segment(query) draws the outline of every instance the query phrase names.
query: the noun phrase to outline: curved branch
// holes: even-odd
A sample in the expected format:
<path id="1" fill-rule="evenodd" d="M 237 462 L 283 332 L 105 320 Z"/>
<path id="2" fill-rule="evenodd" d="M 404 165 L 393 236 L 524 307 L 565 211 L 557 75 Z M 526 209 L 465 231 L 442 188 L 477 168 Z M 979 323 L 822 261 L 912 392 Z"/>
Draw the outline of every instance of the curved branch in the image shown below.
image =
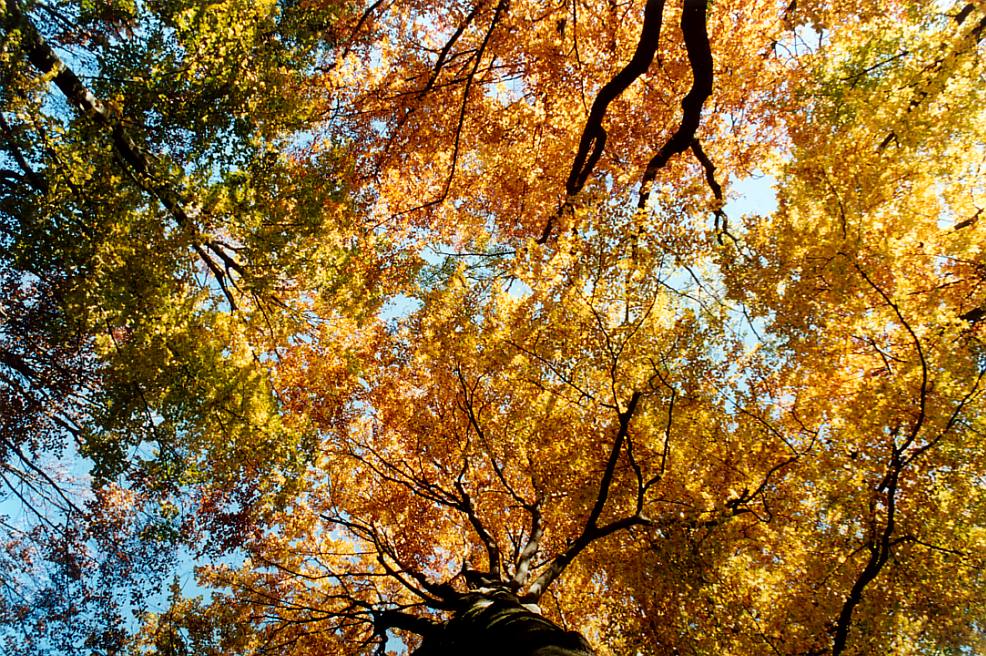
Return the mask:
<path id="1" fill-rule="evenodd" d="M 876 291 L 893 312 L 912 340 L 919 361 L 921 373 L 921 381 L 918 392 L 918 414 L 907 437 L 901 446 L 897 449 L 897 453 L 903 453 L 916 439 L 925 422 L 927 415 L 927 405 L 929 390 L 929 373 L 928 364 L 919 337 L 904 317 L 899 307 L 882 288 L 878 286 L 859 264 L 853 259 L 853 266 L 869 286 Z"/>
<path id="2" fill-rule="evenodd" d="M 724 196 L 722 188 L 715 176 L 716 167 L 703 149 L 699 140 L 695 137 L 690 144 L 692 151 L 702 166 L 705 174 L 705 178 L 716 202 L 714 210 L 715 226 L 719 245 L 723 245 L 722 235 L 728 236 L 736 244 L 738 240 L 728 231 L 728 218 L 723 208 Z"/>
<path id="3" fill-rule="evenodd" d="M 601 88 L 592 104 L 566 184 L 566 199 L 549 219 L 536 243 L 545 244 L 550 237 L 556 222 L 566 210 L 571 208 L 570 199 L 580 192 L 601 156 L 605 147 L 606 131 L 601 124 L 610 103 L 618 97 L 639 77 L 646 73 L 656 54 L 663 18 L 664 0 L 648 0 L 644 12 L 644 19 L 638 44 L 630 61 L 607 83 Z"/>
<path id="4" fill-rule="evenodd" d="M 918 88 L 913 91 L 912 96 L 902 114 L 898 119 L 898 124 L 923 104 L 933 93 L 933 89 L 937 86 L 943 87 L 949 73 L 946 63 L 968 53 L 974 53 L 986 32 L 986 15 L 983 15 L 966 33 L 961 33 L 953 43 L 954 47 L 948 50 L 943 49 L 939 57 L 924 69 L 927 74 L 925 78 L 919 82 Z M 969 16 L 975 9 L 975 3 L 967 3 L 953 19 L 957 27 L 961 27 Z M 877 148 L 878 152 L 883 151 L 893 142 L 900 144 L 898 131 L 893 128 L 881 142 Z"/>
<path id="5" fill-rule="evenodd" d="M 886 497 L 887 501 L 887 519 L 883 530 L 877 539 L 875 535 L 868 546 L 870 555 L 865 566 L 858 576 L 845 600 L 836 624 L 832 650 L 832 656 L 840 656 L 845 648 L 854 611 L 862 599 L 863 592 L 867 585 L 877 577 L 889 559 L 894 544 L 891 540 L 895 529 L 895 509 L 897 485 L 903 465 L 895 449 L 892 458 L 891 470 L 888 474 Z"/>
<path id="6" fill-rule="evenodd" d="M 599 91 L 594 101 L 585 125 L 566 186 L 566 191 L 569 196 L 573 196 L 581 190 L 605 147 L 606 133 L 602 123 L 609 104 L 625 91 L 636 79 L 646 73 L 655 56 L 658 47 L 663 15 L 664 0 L 648 0 L 645 7 L 642 30 L 636 49 L 630 61 L 606 84 Z"/>
<path id="7" fill-rule="evenodd" d="M 607 462 L 600 484 L 597 498 L 586 524 L 585 532 L 597 528 L 597 523 L 607 501 L 618 459 L 623 444 L 627 437 L 630 423 L 642 394 L 641 392 L 635 391 L 632 396 L 625 411 L 619 413 L 619 428 L 617 436 Z"/>
<path id="8" fill-rule="evenodd" d="M 647 165 L 641 180 L 641 190 L 637 208 L 644 208 L 649 198 L 651 187 L 659 170 L 665 166 L 671 157 L 686 150 L 693 141 L 701 120 L 701 111 L 705 101 L 711 94 L 713 86 L 713 59 L 707 32 L 706 19 L 707 0 L 685 0 L 680 24 L 693 76 L 693 85 L 681 102 L 683 113 L 681 122 L 677 130 Z"/>

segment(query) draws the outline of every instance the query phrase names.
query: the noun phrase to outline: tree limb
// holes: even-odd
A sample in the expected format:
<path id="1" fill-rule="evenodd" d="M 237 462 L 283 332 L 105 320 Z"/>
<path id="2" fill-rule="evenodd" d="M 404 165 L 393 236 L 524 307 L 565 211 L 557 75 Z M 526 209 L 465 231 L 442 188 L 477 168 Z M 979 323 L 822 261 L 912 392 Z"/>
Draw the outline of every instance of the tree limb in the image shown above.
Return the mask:
<path id="1" fill-rule="evenodd" d="M 642 177 L 638 208 L 645 209 L 653 183 L 659 170 L 664 167 L 673 155 L 683 152 L 692 143 L 700 123 L 703 104 L 711 94 L 713 86 L 713 60 L 707 32 L 706 19 L 707 0 L 685 0 L 681 20 L 681 28 L 693 77 L 693 85 L 681 102 L 683 113 L 681 123 L 673 135 L 649 162 Z"/>
<path id="2" fill-rule="evenodd" d="M 635 412 L 642 393 L 636 390 L 632 395 L 626 409 L 619 413 L 619 428 L 601 479 L 596 499 L 582 532 L 565 551 L 555 557 L 530 587 L 523 599 L 536 601 L 577 555 L 595 540 L 608 535 L 618 530 L 647 522 L 640 514 L 613 521 L 602 527 L 598 527 L 598 522 L 608 498 L 620 452 L 628 432 L 630 422 Z"/>
<path id="3" fill-rule="evenodd" d="M 582 189 L 604 149 L 606 136 L 602 123 L 609 104 L 625 91 L 636 79 L 646 73 L 655 56 L 658 47 L 663 16 L 664 0 L 647 0 L 641 33 L 636 49 L 630 61 L 606 84 L 599 91 L 593 103 L 585 125 L 566 186 L 567 196 L 574 196 Z"/>
<path id="4" fill-rule="evenodd" d="M 398 629 L 412 632 L 422 636 L 429 636 L 440 626 L 433 621 L 401 611 L 393 610 L 373 611 L 374 628 L 381 633 L 389 629 Z"/>
<path id="5" fill-rule="evenodd" d="M 702 166 L 705 174 L 705 178 L 716 202 L 713 213 L 715 218 L 715 226 L 719 245 L 723 245 L 722 235 L 727 235 L 735 244 L 738 240 L 728 231 L 728 219 L 723 209 L 724 197 L 722 188 L 715 176 L 716 167 L 703 149 L 699 140 L 695 137 L 690 144 L 692 151 Z"/>
<path id="6" fill-rule="evenodd" d="M 657 52 L 663 18 L 664 0 L 647 0 L 641 32 L 636 49 L 629 62 L 601 88 L 592 104 L 566 184 L 567 197 L 554 215 L 549 218 L 537 243 L 544 244 L 549 239 L 555 223 L 569 206 L 571 198 L 580 192 L 601 156 L 605 146 L 606 134 L 602 122 L 610 103 L 618 97 L 639 77 L 646 73 Z M 573 1 L 573 14 L 576 5 Z"/>

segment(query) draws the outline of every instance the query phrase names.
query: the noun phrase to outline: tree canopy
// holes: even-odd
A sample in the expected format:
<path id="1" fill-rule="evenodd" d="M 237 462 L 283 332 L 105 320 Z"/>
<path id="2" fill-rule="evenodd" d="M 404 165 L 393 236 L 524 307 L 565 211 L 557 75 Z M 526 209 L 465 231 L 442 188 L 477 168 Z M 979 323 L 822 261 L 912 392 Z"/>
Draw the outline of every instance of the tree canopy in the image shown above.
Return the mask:
<path id="1" fill-rule="evenodd" d="M 456 654 L 460 653 L 623 654 L 968 654 L 986 651 L 985 255 L 986 11 L 980 2 L 951 1 L 433 0 L 2 0 L 0 24 L 0 643 L 6 654 Z"/>

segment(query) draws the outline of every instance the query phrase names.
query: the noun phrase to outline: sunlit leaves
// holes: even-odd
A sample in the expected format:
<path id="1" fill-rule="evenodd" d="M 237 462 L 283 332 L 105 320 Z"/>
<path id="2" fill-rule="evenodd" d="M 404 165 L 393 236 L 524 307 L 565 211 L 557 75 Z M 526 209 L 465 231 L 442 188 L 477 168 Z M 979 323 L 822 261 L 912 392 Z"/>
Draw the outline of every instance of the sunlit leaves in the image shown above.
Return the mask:
<path id="1" fill-rule="evenodd" d="M 0 337 L 5 430 L 4 463 L 21 467 L 72 437 L 93 466 L 92 534 L 72 533 L 44 554 L 61 575 L 91 582 L 116 535 L 164 559 L 166 541 L 181 537 L 214 561 L 196 570 L 202 599 L 173 587 L 166 611 L 147 615 L 133 649 L 147 653 L 370 653 L 379 647 L 415 649 L 422 625 L 444 622 L 468 591 L 509 588 L 558 623 L 581 631 L 601 653 L 930 653 L 981 648 L 984 519 L 982 413 L 984 295 L 981 244 L 983 188 L 982 10 L 974 4 L 717 2 L 707 7 L 714 83 L 689 142 L 665 159 L 638 209 L 644 167 L 682 126 L 682 99 L 695 84 L 678 2 L 667 2 L 653 61 L 607 105 L 585 185 L 565 185 L 594 101 L 640 46 L 643 3 L 434 2 L 419 0 L 349 4 L 233 1 L 57 6 L 68 26 L 38 32 L 61 48 L 102 106 L 58 99 L 54 72 L 24 73 L 24 27 L 8 26 L 3 52 L 2 270 L 8 320 Z M 733 217 L 729 202 L 735 182 L 761 172 L 776 181 L 777 210 Z M 77 564 L 58 549 L 73 541 L 92 549 L 93 559 Z M 3 563 L 33 558 L 17 535 Z M 31 5 L 30 20 L 52 13 Z"/>

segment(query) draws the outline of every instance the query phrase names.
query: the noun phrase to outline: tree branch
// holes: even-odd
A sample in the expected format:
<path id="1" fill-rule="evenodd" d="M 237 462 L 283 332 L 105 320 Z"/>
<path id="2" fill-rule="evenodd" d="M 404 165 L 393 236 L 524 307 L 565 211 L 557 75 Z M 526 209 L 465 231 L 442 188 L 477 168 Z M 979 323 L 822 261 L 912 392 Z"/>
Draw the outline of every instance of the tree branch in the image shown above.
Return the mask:
<path id="1" fill-rule="evenodd" d="M 655 56 L 658 47 L 663 17 L 664 0 L 647 0 L 644 11 L 643 25 L 636 49 L 630 61 L 606 84 L 599 91 L 593 103 L 585 125 L 566 186 L 567 196 L 574 196 L 582 189 L 604 149 L 606 136 L 602 123 L 609 104 L 625 91 L 636 79 L 646 73 Z"/>
<path id="2" fill-rule="evenodd" d="M 375 631 L 382 633 L 390 629 L 398 629 L 412 632 L 422 636 L 432 635 L 440 626 L 431 620 L 400 611 L 395 610 L 373 611 L 373 619 Z"/>
<path id="3" fill-rule="evenodd" d="M 646 519 L 638 514 L 614 521 L 602 527 L 597 525 L 608 498 L 620 452 L 627 435 L 630 422 L 635 412 L 642 393 L 636 390 L 632 395 L 626 409 L 619 413 L 619 428 L 601 479 L 596 499 L 582 532 L 564 552 L 555 557 L 530 587 L 524 596 L 525 600 L 536 601 L 577 555 L 595 540 L 606 536 L 618 530 L 639 524 L 647 523 Z"/>
<path id="4" fill-rule="evenodd" d="M 509 4 L 508 0 L 500 0 L 495 9 L 490 25 L 476 54 L 472 69 L 465 81 L 453 145 L 452 158 L 443 190 L 438 197 L 419 206 L 398 213 L 398 215 L 429 208 L 442 203 L 447 197 L 457 169 L 462 133 L 464 125 L 470 93 L 475 80 L 476 74 L 492 35 L 498 25 L 501 14 L 507 10 Z"/>
<path id="5" fill-rule="evenodd" d="M 664 0 L 647 0 L 640 37 L 630 61 L 599 90 L 589 112 L 566 185 L 567 197 L 554 215 L 549 218 L 537 243 L 544 244 L 550 238 L 555 222 L 570 205 L 570 199 L 580 192 L 603 152 L 606 140 L 606 132 L 602 123 L 610 103 L 618 97 L 639 77 L 646 73 L 657 52 L 663 18 Z"/>
<path id="6" fill-rule="evenodd" d="M 891 540 L 895 526 L 895 500 L 898 480 L 903 465 L 895 448 L 893 451 L 887 485 L 886 495 L 887 503 L 887 518 L 883 529 L 878 538 L 874 536 L 869 545 L 870 555 L 865 566 L 858 576 L 845 600 L 836 624 L 832 648 L 832 656 L 840 656 L 845 649 L 854 611 L 862 599 L 863 592 L 867 585 L 876 578 L 888 560 L 893 546 Z"/>
<path id="7" fill-rule="evenodd" d="M 447 62 L 449 53 L 454 45 L 465 30 L 473 21 L 481 8 L 486 4 L 485 0 L 481 0 L 474 6 L 470 12 L 446 42 L 441 50 L 427 82 L 418 94 L 419 99 L 424 97 L 433 87 L 444 66 Z"/>
<path id="8" fill-rule="evenodd" d="M 713 59 L 707 33 L 706 18 L 707 0 L 685 0 L 681 20 L 681 28 L 693 77 L 693 85 L 681 102 L 683 113 L 681 122 L 677 130 L 647 165 L 641 180 L 641 190 L 638 202 L 638 208 L 645 208 L 648 200 L 653 182 L 659 170 L 664 167 L 673 155 L 683 152 L 692 143 L 700 123 L 703 104 L 711 94 L 713 86 Z"/>
<path id="9" fill-rule="evenodd" d="M 516 591 L 526 584 L 530 576 L 531 564 L 540 547 L 540 540 L 543 534 L 543 528 L 541 524 L 541 514 L 539 506 L 535 503 L 529 510 L 531 514 L 531 529 L 527 540 L 517 560 L 516 571 L 510 582 L 510 587 Z"/>
<path id="10" fill-rule="evenodd" d="M 705 178 L 716 202 L 713 212 L 715 219 L 715 227 L 719 245 L 723 245 L 722 235 L 726 235 L 736 244 L 738 240 L 728 231 L 728 219 L 723 208 L 724 198 L 722 187 L 715 177 L 716 167 L 703 149 L 699 140 L 695 137 L 690 144 L 692 151 L 702 166 L 705 174 Z"/>

